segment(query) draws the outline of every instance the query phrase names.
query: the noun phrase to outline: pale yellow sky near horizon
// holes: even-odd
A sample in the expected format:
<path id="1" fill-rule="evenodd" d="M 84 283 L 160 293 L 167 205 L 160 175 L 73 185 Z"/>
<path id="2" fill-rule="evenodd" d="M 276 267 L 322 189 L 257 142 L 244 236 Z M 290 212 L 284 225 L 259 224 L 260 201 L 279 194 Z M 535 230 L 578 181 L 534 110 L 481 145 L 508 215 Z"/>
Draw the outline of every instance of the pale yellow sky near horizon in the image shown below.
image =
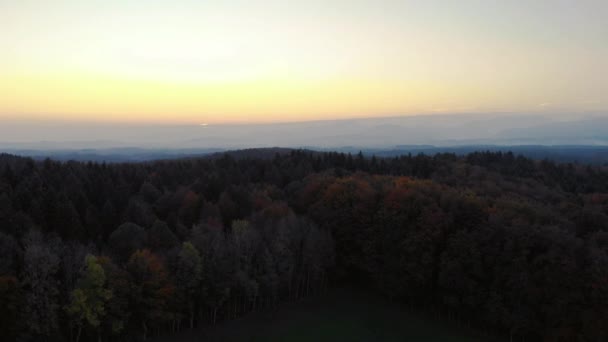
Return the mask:
<path id="1" fill-rule="evenodd" d="M 0 119 L 18 119 L 182 123 L 212 123 L 290 121 L 452 112 L 560 112 L 607 111 L 608 99 L 608 1 L 480 1 L 310 1 L 290 4 L 278 1 L 224 1 L 215 3 L 194 1 L 88 1 L 44 0 L 0 1 Z"/>

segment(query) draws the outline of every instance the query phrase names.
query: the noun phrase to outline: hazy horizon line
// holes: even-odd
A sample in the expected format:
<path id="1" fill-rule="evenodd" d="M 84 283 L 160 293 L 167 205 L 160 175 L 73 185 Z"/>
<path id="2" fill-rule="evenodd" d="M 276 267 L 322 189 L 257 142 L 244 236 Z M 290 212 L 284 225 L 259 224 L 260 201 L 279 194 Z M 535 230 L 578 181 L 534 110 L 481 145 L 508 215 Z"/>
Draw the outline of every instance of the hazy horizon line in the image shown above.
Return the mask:
<path id="1" fill-rule="evenodd" d="M 84 124 L 134 126 L 160 126 L 169 127 L 216 126 L 251 126 L 281 124 L 295 124 L 325 122 L 368 120 L 404 119 L 422 117 L 426 118 L 431 117 L 443 118 L 455 116 L 469 116 L 473 117 L 490 116 L 534 116 L 564 118 L 564 116 L 571 118 L 578 118 L 585 117 L 592 118 L 596 115 L 608 115 L 608 108 L 607 110 L 579 111 L 556 111 L 552 112 L 544 111 L 489 111 L 485 112 L 465 111 L 443 112 L 419 112 L 408 114 L 389 114 L 378 116 L 371 114 L 368 116 L 354 116 L 329 118 L 302 119 L 271 121 L 259 120 L 247 121 L 205 122 L 204 120 L 188 122 L 174 122 L 153 120 L 143 122 L 114 120 L 84 119 L 52 118 L 2 118 L 0 115 L 0 122 L 18 124 L 67 124 L 71 125 Z"/>

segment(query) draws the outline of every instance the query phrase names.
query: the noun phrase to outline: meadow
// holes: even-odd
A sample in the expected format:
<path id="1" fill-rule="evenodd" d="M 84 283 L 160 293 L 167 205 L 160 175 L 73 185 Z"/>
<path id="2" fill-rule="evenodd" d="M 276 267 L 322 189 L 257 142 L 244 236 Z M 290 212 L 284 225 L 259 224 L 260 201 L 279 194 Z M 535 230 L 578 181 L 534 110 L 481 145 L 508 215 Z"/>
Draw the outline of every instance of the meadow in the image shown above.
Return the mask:
<path id="1" fill-rule="evenodd" d="M 347 289 L 333 289 L 329 293 L 293 303 L 281 305 L 277 309 L 251 313 L 241 318 L 195 331 L 153 340 L 159 342 L 234 341 L 366 341 L 439 341 L 443 342 L 492 341 L 491 338 L 443 319 L 418 312 L 413 312 L 400 305 L 390 302 L 386 299 L 363 290 Z"/>

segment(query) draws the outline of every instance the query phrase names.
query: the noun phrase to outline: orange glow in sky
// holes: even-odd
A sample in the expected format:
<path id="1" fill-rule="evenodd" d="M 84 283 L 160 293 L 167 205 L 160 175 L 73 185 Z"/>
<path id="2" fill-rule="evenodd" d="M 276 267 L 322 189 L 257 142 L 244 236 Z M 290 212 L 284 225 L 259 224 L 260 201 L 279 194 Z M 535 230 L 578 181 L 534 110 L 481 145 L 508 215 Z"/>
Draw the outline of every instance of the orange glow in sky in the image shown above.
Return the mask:
<path id="1" fill-rule="evenodd" d="M 0 1 L 0 119 L 39 119 L 189 123 L 264 122 L 448 112 L 497 112 L 601 111 L 608 109 L 608 1 L 513 1 L 492 3 L 488 1 L 311 1 L 292 4 L 282 1 L 228 1 L 218 4 L 196 1 Z"/>

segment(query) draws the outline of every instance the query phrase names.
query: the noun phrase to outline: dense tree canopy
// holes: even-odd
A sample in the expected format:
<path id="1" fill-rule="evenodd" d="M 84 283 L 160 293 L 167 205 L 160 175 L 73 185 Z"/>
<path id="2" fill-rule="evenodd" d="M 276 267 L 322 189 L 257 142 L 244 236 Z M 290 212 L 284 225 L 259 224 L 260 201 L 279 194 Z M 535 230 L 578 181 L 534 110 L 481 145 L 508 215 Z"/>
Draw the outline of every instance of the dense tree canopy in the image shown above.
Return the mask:
<path id="1" fill-rule="evenodd" d="M 608 169 L 532 160 L 506 153 L 477 152 L 461 158 L 451 154 L 386 158 L 365 158 L 361 155 L 294 151 L 277 154 L 256 150 L 202 158 L 127 164 L 112 164 L 42 161 L 0 154 L 0 330 L 8 340 L 78 341 L 83 340 L 135 340 L 217 322 L 315 294 L 340 281 L 365 286 L 403 304 L 435 312 L 494 334 L 528 339 L 604 341 L 608 335 L 608 251 Z"/>

